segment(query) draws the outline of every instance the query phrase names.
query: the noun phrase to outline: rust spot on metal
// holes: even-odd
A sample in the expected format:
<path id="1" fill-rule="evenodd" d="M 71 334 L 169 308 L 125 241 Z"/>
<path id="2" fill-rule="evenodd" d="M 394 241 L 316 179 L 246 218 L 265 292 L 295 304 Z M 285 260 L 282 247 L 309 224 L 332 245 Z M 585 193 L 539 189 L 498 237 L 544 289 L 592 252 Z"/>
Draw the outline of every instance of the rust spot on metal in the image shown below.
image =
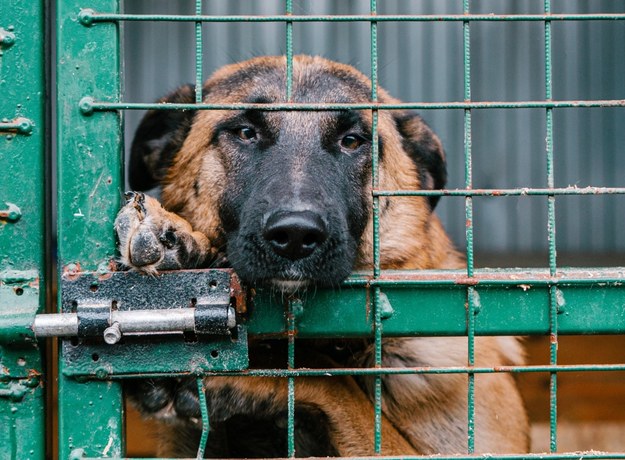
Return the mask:
<path id="1" fill-rule="evenodd" d="M 234 299 L 236 313 L 242 315 L 247 312 L 247 292 L 243 287 L 241 283 L 240 278 L 235 274 L 233 270 L 228 270 L 230 274 L 230 295 L 232 299 Z M 254 296 L 256 292 L 252 289 L 250 289 L 250 296 Z"/>
<path id="2" fill-rule="evenodd" d="M 556 334 L 555 333 L 551 333 L 550 336 L 550 343 L 553 344 L 557 344 L 558 342 L 558 338 Z"/>
<path id="3" fill-rule="evenodd" d="M 510 366 L 494 366 L 493 369 L 493 371 L 499 373 L 504 372 L 511 372 L 514 368 Z"/>
<path id="4" fill-rule="evenodd" d="M 42 373 L 35 369 L 29 369 L 27 373 L 29 379 L 39 379 L 42 375 Z"/>
<path id="5" fill-rule="evenodd" d="M 467 228 L 471 227 L 472 225 L 472 221 L 471 219 L 467 219 L 466 222 L 466 224 L 465 224 Z"/>
<path id="6" fill-rule="evenodd" d="M 113 276 L 113 272 L 119 271 L 118 270 L 118 263 L 113 259 L 111 259 L 108 264 L 107 267 L 107 271 L 102 273 L 98 275 L 98 280 L 100 281 L 104 281 L 109 279 Z"/>
<path id="7" fill-rule="evenodd" d="M 479 280 L 474 277 L 463 277 L 455 280 L 454 279 L 454 284 L 459 285 L 471 286 L 475 286 L 479 284 Z"/>
<path id="8" fill-rule="evenodd" d="M 77 280 L 80 276 L 81 272 L 81 268 L 79 263 L 73 263 L 66 265 L 63 269 L 62 275 L 63 279 L 70 280 L 68 281 L 73 281 Z"/>

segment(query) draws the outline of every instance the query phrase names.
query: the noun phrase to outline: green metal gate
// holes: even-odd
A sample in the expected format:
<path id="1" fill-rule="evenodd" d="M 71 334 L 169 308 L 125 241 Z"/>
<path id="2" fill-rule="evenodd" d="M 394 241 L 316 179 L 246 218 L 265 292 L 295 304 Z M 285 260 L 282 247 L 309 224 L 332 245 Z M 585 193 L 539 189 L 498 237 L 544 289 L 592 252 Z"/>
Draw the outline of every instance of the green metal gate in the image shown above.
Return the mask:
<path id="1" fill-rule="evenodd" d="M 61 326 L 71 322 L 77 336 L 60 340 L 58 368 L 58 394 L 59 458 L 116 458 L 125 456 L 124 415 L 121 379 L 140 376 L 198 376 L 224 373 L 247 378 L 270 375 L 289 380 L 288 450 L 294 456 L 294 410 L 298 376 L 328 376 L 346 373 L 375 375 L 375 453 L 381 453 L 381 376 L 405 373 L 467 374 L 467 455 L 452 458 L 474 458 L 474 380 L 475 374 L 540 372 L 550 374 L 550 453 L 540 458 L 625 458 L 625 453 L 557 453 L 557 375 L 562 372 L 625 371 L 625 365 L 558 365 L 558 336 L 562 334 L 625 334 L 625 268 L 567 269 L 558 265 L 555 220 L 558 196 L 625 194 L 625 187 L 555 188 L 554 175 L 553 119 L 560 110 L 574 110 L 578 107 L 625 107 L 623 100 L 552 101 L 551 45 L 553 21 L 625 21 L 625 14 L 551 14 L 551 0 L 544 0 L 543 14 L 519 15 L 472 14 L 469 0 L 464 0 L 462 15 L 378 15 L 376 0 L 370 0 L 370 14 L 353 16 L 294 16 L 292 0 L 285 0 L 283 16 L 202 16 L 202 0 L 196 0 L 196 15 L 123 15 L 118 0 L 63 1 L 56 4 L 57 151 L 58 301 L 60 316 L 34 319 L 44 306 L 44 105 L 44 4 L 24 7 L 16 0 L 0 3 L 0 115 L 1 181 L 0 266 L 0 458 L 44 458 L 42 360 L 35 335 L 44 320 L 48 328 L 38 336 L 59 335 Z M 344 283 L 351 289 L 319 292 L 305 299 L 290 299 L 283 309 L 268 292 L 256 291 L 254 312 L 245 325 L 239 325 L 237 339 L 190 345 L 182 341 L 106 345 L 92 339 L 107 333 L 114 344 L 116 331 L 102 326 L 102 318 L 126 312 L 124 303 L 135 301 L 128 288 L 164 293 L 183 287 L 173 295 L 188 300 L 204 294 L 225 308 L 245 308 L 244 295 L 232 273 L 214 270 L 172 273 L 155 280 L 114 271 L 115 245 L 113 222 L 120 205 L 123 182 L 122 114 L 127 110 L 213 110 L 258 108 L 250 104 L 204 105 L 198 90 L 196 104 L 125 103 L 121 90 L 120 33 L 126 21 L 184 21 L 196 25 L 196 88 L 202 87 L 202 24 L 218 22 L 278 22 L 286 24 L 287 84 L 285 91 L 290 97 L 293 54 L 292 28 L 302 22 L 366 22 L 371 28 L 371 104 L 276 104 L 271 110 L 371 109 L 374 122 L 373 139 L 377 140 L 377 116 L 382 109 L 458 110 L 464 114 L 465 188 L 439 191 L 380 190 L 377 186 L 378 142 L 373 142 L 374 267 L 371 273 L 355 274 Z M 377 27 L 380 22 L 452 21 L 462 23 L 464 54 L 464 98 L 463 102 L 382 104 L 377 102 L 378 62 Z M 455 196 L 465 200 L 467 269 L 459 271 L 392 272 L 381 270 L 377 221 L 380 196 Z M 471 23 L 485 21 L 536 21 L 544 24 L 545 100 L 514 102 L 476 102 L 471 99 Z M 473 188 L 471 125 L 473 111 L 495 108 L 545 110 L 545 187 L 499 190 Z M 473 201 L 486 196 L 504 200 L 511 195 L 546 200 L 548 211 L 549 263 L 543 270 L 475 269 L 473 261 Z M 468 363 L 462 368 L 382 368 L 382 336 L 466 335 L 469 352 Z M 295 367 L 296 337 L 371 337 L 375 339 L 375 368 L 301 370 Z M 474 338 L 479 335 L 550 335 L 549 365 L 484 368 L 474 366 Z M 246 335 L 281 334 L 288 340 L 289 352 L 284 368 L 246 372 Z M 204 441 L 209 423 L 203 407 Z M 239 302 L 231 305 L 231 288 Z M 135 309 L 147 310 L 151 306 L 134 304 Z M 522 454 L 501 458 L 534 458 Z M 17 435 L 27 430 L 32 436 Z"/>
<path id="2" fill-rule="evenodd" d="M 45 157 L 45 105 L 46 91 L 44 71 L 44 4 L 38 1 L 31 5 L 16 0 L 0 1 L 0 458 L 43 459 L 45 452 L 45 431 L 43 359 L 39 345 L 29 327 L 36 313 L 43 312 L 46 298 L 45 285 L 46 277 L 44 215 L 46 207 L 44 191 L 46 162 Z"/>

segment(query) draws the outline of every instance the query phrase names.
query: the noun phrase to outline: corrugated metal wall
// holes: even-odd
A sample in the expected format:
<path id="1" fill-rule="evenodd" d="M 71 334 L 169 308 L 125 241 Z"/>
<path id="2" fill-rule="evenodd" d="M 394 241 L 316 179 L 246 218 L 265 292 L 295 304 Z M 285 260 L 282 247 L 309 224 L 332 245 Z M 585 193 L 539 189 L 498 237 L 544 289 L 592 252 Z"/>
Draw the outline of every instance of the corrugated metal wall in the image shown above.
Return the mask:
<path id="1" fill-rule="evenodd" d="M 380 84 L 403 101 L 463 101 L 462 23 L 430 23 L 380 23 L 379 28 Z M 544 99 L 544 25 L 539 22 L 484 22 L 471 24 L 472 70 L 472 95 L 474 101 L 515 101 Z M 473 127 L 474 186 L 491 188 L 545 187 L 545 109 L 474 110 Z M 625 22 L 594 21 L 553 23 L 553 99 L 625 99 Z M 554 113 L 555 186 L 624 186 L 625 178 L 625 108 L 606 109 L 559 109 Z M 151 102 L 181 84 L 194 81 L 194 23 L 125 23 L 125 70 L 126 100 Z M 547 253 L 547 214 L 545 197 L 475 198 L 475 249 L 479 253 Z M 556 200 L 558 253 L 625 253 L 625 196 L 601 197 L 561 197 Z M 206 77 L 221 65 L 264 54 L 285 54 L 285 25 L 268 23 L 204 24 L 204 71 Z M 368 75 L 370 71 L 369 23 L 297 23 L 294 27 L 295 53 L 318 54 L 355 66 Z M 422 114 L 443 140 L 449 159 L 450 187 L 463 187 L 463 111 L 433 110 Z M 462 13 L 461 0 L 379 0 L 378 7 L 380 14 Z M 204 14 L 282 14 L 283 0 L 206 0 Z M 295 0 L 295 14 L 355 14 L 368 12 L 369 0 Z M 542 13 L 542 0 L 473 0 L 471 7 L 475 13 Z M 608 0 L 552 0 L 553 13 L 625 12 L 625 2 Z M 443 198 L 438 210 L 454 240 L 462 247 L 464 242 L 464 206 L 462 198 Z M 126 12 L 193 14 L 194 1 L 134 0 L 126 2 Z M 142 113 L 126 113 L 126 134 L 129 141 Z"/>

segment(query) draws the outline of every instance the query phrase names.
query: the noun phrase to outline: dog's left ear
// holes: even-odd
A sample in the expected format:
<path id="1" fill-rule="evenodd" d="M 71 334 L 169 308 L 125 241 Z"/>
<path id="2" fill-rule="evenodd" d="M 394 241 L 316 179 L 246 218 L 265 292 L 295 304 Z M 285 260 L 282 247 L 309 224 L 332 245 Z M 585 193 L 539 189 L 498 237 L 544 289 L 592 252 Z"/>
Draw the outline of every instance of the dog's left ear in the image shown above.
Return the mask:
<path id="1" fill-rule="evenodd" d="M 402 145 L 405 151 L 415 163 L 419 172 L 422 189 L 429 190 L 443 189 L 446 183 L 447 175 L 445 153 L 441 142 L 428 125 L 415 112 L 402 112 L 393 114 L 397 129 L 402 138 Z M 439 196 L 427 197 L 433 210 L 439 200 Z"/>
<path id="2" fill-rule="evenodd" d="M 129 167 L 129 182 L 132 190 L 147 190 L 160 184 L 167 172 L 172 160 L 181 147 L 189 131 L 196 111 L 191 110 L 183 111 L 161 110 L 152 110 L 147 112 L 141 121 L 135 133 L 131 148 Z M 158 101 L 160 103 L 185 103 L 189 104 L 195 102 L 195 85 L 188 84 L 180 87 L 176 90 Z M 202 91 L 204 96 L 206 91 Z"/>

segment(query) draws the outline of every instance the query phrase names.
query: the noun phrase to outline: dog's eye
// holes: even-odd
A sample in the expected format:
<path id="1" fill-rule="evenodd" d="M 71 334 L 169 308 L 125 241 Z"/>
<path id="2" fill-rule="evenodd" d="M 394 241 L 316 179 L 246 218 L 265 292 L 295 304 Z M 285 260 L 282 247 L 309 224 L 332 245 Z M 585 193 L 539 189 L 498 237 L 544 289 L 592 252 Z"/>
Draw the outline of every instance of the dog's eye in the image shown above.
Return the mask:
<path id="1" fill-rule="evenodd" d="M 253 128 L 249 127 L 240 127 L 242 128 L 238 128 L 235 132 L 237 136 L 238 137 L 242 140 L 248 142 L 256 140 L 258 136 L 256 131 Z"/>
<path id="2" fill-rule="evenodd" d="M 344 150 L 353 151 L 359 148 L 365 141 L 365 139 L 358 135 L 353 134 L 349 134 L 345 136 L 339 141 L 340 145 Z"/>

